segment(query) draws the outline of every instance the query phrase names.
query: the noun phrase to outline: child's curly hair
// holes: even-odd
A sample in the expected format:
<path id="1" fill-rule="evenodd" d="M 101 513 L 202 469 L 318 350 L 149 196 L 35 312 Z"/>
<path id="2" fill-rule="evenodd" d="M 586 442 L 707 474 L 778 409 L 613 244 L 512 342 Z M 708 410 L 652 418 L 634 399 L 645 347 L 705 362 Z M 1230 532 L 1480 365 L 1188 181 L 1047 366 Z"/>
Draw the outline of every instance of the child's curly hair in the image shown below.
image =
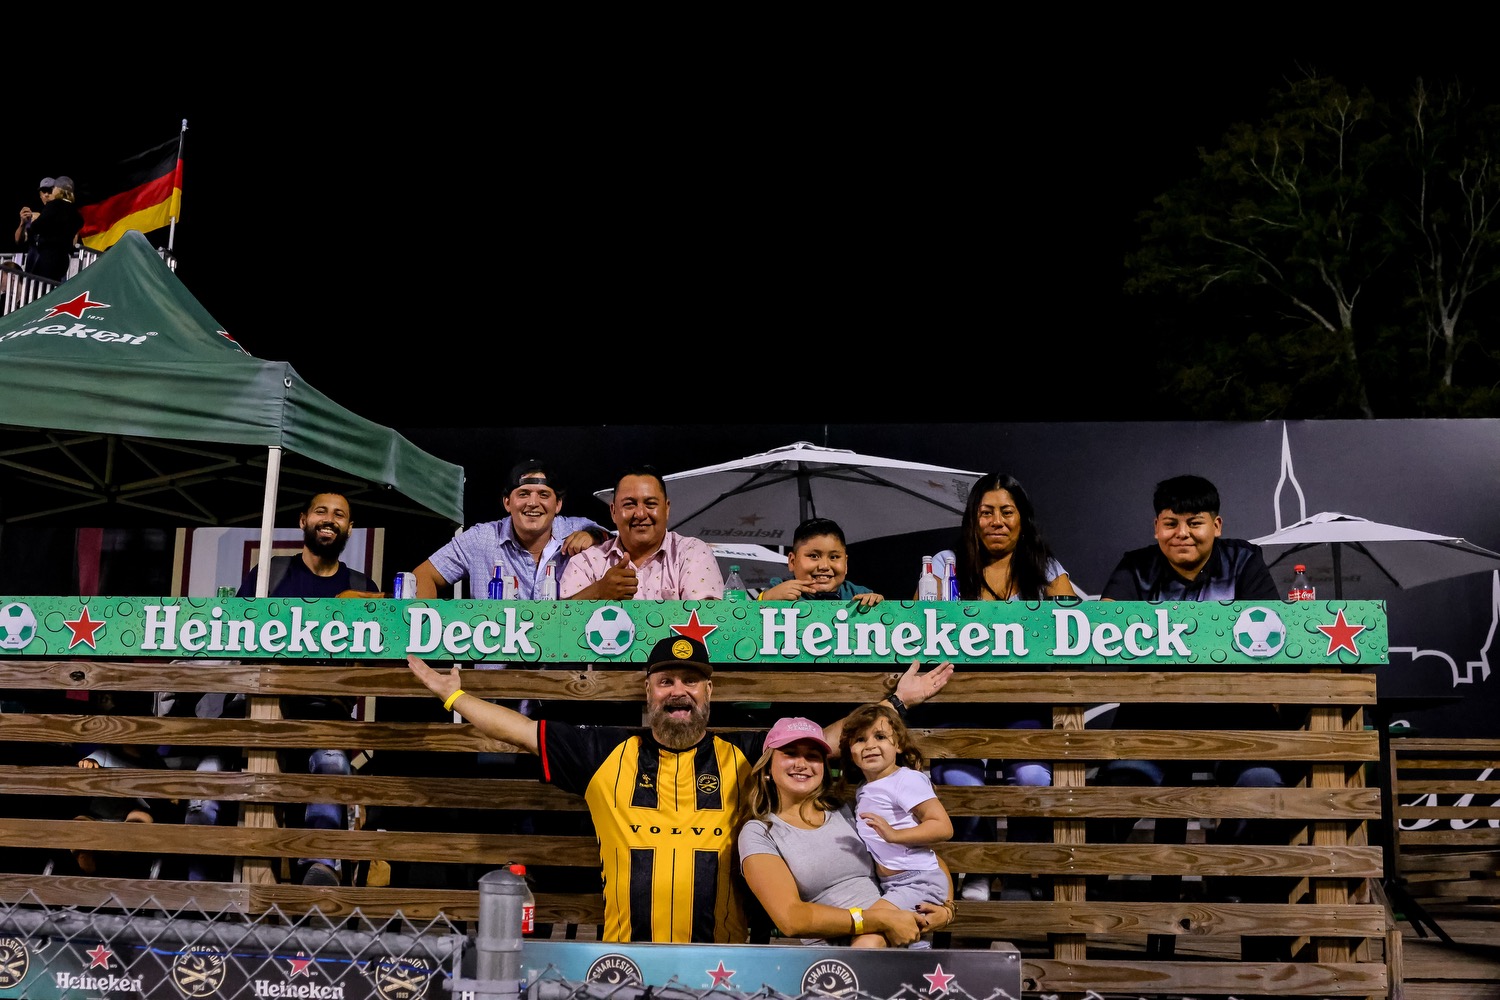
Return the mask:
<path id="1" fill-rule="evenodd" d="M 848 798 L 854 786 L 863 783 L 865 776 L 854 760 L 851 748 L 854 739 L 864 735 L 882 718 L 888 723 L 893 741 L 897 748 L 896 765 L 909 767 L 915 770 L 925 770 L 927 761 L 908 729 L 889 702 L 881 701 L 863 705 L 853 711 L 843 722 L 839 745 L 840 772 L 838 786 L 839 793 Z"/>

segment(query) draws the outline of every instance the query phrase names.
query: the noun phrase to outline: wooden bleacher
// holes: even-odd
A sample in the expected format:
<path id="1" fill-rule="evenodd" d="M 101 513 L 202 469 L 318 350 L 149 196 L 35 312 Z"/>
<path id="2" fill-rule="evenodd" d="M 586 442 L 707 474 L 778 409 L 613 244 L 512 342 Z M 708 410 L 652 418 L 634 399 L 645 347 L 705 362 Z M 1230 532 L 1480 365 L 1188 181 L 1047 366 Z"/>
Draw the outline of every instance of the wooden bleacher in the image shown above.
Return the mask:
<path id="1" fill-rule="evenodd" d="M 960 902 L 950 943 L 973 946 L 1046 934 L 1046 946 L 1024 957 L 1025 990 L 1047 993 L 1226 994 L 1389 997 L 1400 946 L 1376 887 L 1383 874 L 1380 848 L 1371 835 L 1382 821 L 1378 789 L 1366 786 L 1366 773 L 1379 758 L 1377 735 L 1364 727 L 1363 709 L 1375 703 L 1375 677 L 1364 668 L 1259 671 L 1230 666 L 1214 672 L 1024 669 L 1002 672 L 959 671 L 941 699 L 953 703 L 1030 703 L 1052 706 L 1053 730 L 938 729 L 919 731 L 930 757 L 1040 758 L 1054 762 L 1054 787 L 939 788 L 952 815 L 1050 817 L 1053 844 L 950 843 L 939 848 L 952 870 L 1029 874 L 1051 883 L 1047 900 Z M 322 911 L 474 920 L 478 894 L 470 889 L 346 886 L 320 889 L 277 882 L 285 859 L 314 856 L 438 865 L 460 859 L 479 868 L 520 861 L 531 867 L 597 872 L 598 849 L 591 836 L 478 833 L 443 829 L 315 831 L 276 826 L 276 808 L 314 801 L 421 809 L 582 813 L 582 801 L 527 778 L 357 775 L 328 777 L 275 773 L 276 750 L 339 745 L 381 753 L 421 751 L 467 761 L 479 752 L 509 751 L 463 723 L 382 721 L 290 721 L 277 718 L 278 696 L 326 693 L 356 698 L 433 700 L 397 659 L 337 666 L 265 661 L 218 666 L 176 662 L 0 658 L 0 687 L 24 702 L 26 691 L 157 692 L 243 692 L 252 698 L 249 719 L 60 714 L 5 714 L 6 759 L 0 770 L 6 817 L 0 820 L 0 848 L 109 851 L 155 856 L 210 854 L 243 858 L 241 881 L 217 883 L 46 876 L 30 871 L 0 874 L 0 899 L 82 906 L 153 898 L 167 906 L 193 905 L 205 912 Z M 1152 700 L 1298 706 L 1305 722 L 1297 731 L 1111 731 L 1086 728 L 1083 712 L 1096 704 Z M 505 671 L 466 671 L 464 687 L 480 697 L 614 704 L 628 713 L 643 695 L 638 671 L 515 664 Z M 1100 761 L 1131 758 L 1281 761 L 1300 783 L 1285 789 L 1093 787 L 1088 780 Z M 1115 816 L 1186 820 L 1270 814 L 1300 821 L 1296 836 L 1276 845 L 1087 843 L 1085 820 Z M 240 803 L 241 826 L 208 828 L 157 822 L 147 825 L 28 818 L 25 801 L 60 795 L 217 799 Z M 245 771 L 212 773 L 150 769 L 85 770 L 28 763 L 27 748 L 86 742 L 245 747 L 250 758 Z M 898 676 L 888 668 L 784 669 L 763 665 L 716 670 L 714 701 L 807 702 L 809 690 L 871 701 Z M 1223 941 L 1230 956 L 1243 938 L 1275 939 L 1287 946 L 1285 960 L 1192 958 L 1139 947 L 1162 938 Z M 560 929 L 589 928 L 603 920 L 598 891 L 554 891 L 540 885 L 536 919 Z M 1192 889 L 1221 874 L 1263 878 L 1287 889 L 1275 902 L 1217 902 Z M 1120 891 L 1158 876 L 1181 878 L 1182 889 L 1170 898 L 1137 899 L 1122 891 L 1090 895 L 1091 875 Z"/>
<path id="2" fill-rule="evenodd" d="M 1396 849 L 1393 877 L 1413 900 L 1440 925 L 1443 916 L 1500 918 L 1500 739 L 1407 736 L 1390 739 L 1389 761 L 1394 805 L 1389 822 Z"/>

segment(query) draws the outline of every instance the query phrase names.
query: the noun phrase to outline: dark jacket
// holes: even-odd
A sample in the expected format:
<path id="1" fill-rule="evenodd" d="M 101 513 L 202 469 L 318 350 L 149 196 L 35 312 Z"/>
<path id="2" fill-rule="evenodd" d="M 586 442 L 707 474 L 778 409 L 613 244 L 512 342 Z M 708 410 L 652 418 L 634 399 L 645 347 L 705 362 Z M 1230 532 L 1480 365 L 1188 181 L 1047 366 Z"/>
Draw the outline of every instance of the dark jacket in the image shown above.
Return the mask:
<path id="1" fill-rule="evenodd" d="M 43 207 L 28 229 L 28 237 L 34 256 L 28 257 L 28 270 L 35 274 L 58 281 L 66 280 L 70 257 L 74 250 L 74 239 L 84 224 L 83 216 L 75 204 L 59 197 L 52 199 Z"/>

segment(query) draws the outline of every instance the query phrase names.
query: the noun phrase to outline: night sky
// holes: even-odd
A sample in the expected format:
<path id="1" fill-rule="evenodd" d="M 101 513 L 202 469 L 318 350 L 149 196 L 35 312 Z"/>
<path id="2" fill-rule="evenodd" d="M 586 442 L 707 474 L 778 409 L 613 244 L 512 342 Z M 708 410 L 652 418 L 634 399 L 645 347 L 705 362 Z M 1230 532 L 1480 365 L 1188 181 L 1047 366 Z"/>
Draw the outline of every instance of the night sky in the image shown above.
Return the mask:
<path id="1" fill-rule="evenodd" d="M 1195 149 L 1263 108 L 1265 94 L 1298 64 L 1207 51 L 1115 54 L 1105 61 L 1027 73 L 961 59 L 881 62 L 870 55 L 845 72 L 770 64 L 742 74 L 700 55 L 707 77 L 652 64 L 583 68 L 559 62 L 498 74 L 488 89 L 457 91 L 451 69 L 348 76 L 354 60 L 305 69 L 294 101 L 200 72 L 185 86 L 143 88 L 127 99 L 65 102 L 41 116 L 4 158 L 1 204 L 12 221 L 42 175 L 71 174 L 87 200 L 90 164 L 127 157 L 174 136 L 187 118 L 183 212 L 174 240 L 182 282 L 252 355 L 285 361 L 343 405 L 397 428 L 612 423 L 1122 419 L 1110 387 L 1129 377 L 1149 349 L 1118 323 L 1122 258 L 1134 239 L 1134 214 L 1195 164 Z M 1378 70 L 1325 67 L 1347 81 L 1405 79 L 1414 72 L 1382 63 Z"/>

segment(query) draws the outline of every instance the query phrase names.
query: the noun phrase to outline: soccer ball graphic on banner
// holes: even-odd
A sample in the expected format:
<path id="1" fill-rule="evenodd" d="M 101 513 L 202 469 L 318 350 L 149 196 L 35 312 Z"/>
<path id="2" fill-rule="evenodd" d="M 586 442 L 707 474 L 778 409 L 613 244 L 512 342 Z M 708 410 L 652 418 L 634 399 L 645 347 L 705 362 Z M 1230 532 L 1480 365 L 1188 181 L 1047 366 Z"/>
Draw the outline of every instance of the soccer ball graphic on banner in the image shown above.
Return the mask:
<path id="1" fill-rule="evenodd" d="M 0 648 L 18 650 L 23 649 L 36 637 L 37 623 L 34 614 L 27 604 L 16 602 L 0 607 Z"/>
<path id="2" fill-rule="evenodd" d="M 625 652 L 632 644 L 635 634 L 635 628 L 632 620 L 623 608 L 611 605 L 596 609 L 586 624 L 585 639 L 590 649 L 600 656 L 613 657 Z"/>
<path id="3" fill-rule="evenodd" d="M 1285 642 L 1286 634 L 1284 623 L 1273 609 L 1263 607 L 1250 607 L 1241 612 L 1234 626 L 1233 633 L 1234 643 L 1237 649 L 1252 657 L 1261 658 L 1273 656 L 1280 651 Z"/>

